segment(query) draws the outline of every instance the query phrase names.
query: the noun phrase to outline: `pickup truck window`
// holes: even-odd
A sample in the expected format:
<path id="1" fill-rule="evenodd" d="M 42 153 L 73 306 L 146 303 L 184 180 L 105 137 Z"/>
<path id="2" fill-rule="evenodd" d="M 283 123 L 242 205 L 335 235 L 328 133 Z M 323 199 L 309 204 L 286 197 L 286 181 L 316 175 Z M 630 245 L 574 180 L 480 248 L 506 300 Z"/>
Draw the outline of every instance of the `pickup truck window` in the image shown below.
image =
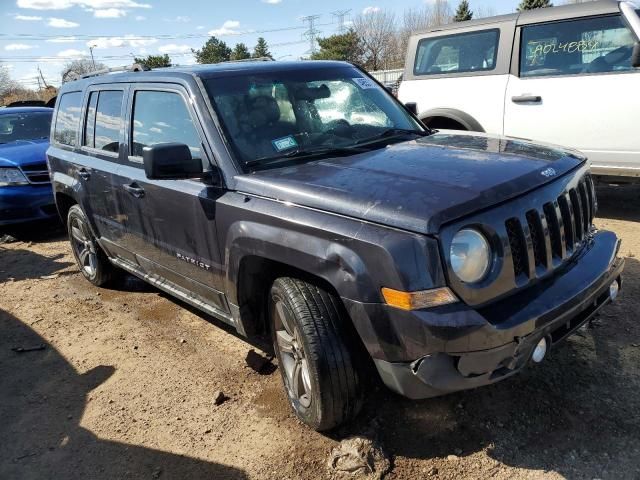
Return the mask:
<path id="1" fill-rule="evenodd" d="M 331 148 L 345 155 L 359 152 L 367 143 L 369 148 L 378 147 L 371 142 L 382 136 L 392 142 L 391 137 L 401 137 L 406 140 L 407 135 L 422 135 L 427 134 L 419 125 L 383 88 L 354 68 L 326 69 L 328 68 L 287 71 L 258 72 L 249 76 L 227 76 L 205 79 L 205 85 L 222 125 L 225 137 L 243 167 L 271 163 L 273 159 L 295 156 L 300 160 L 312 151 L 314 156 Z"/>
<path id="2" fill-rule="evenodd" d="M 520 56 L 520 77 L 571 75 L 611 72 L 621 72 L 631 70 L 631 55 L 634 43 L 633 35 L 619 15 L 571 20 L 523 27 Z"/>
<path id="3" fill-rule="evenodd" d="M 499 29 L 484 30 L 451 35 L 426 38 L 419 40 L 414 68 L 414 75 L 423 75 L 480 71 L 489 71 L 495 69 L 496 64 L 499 39 Z"/>
<path id="4" fill-rule="evenodd" d="M 133 115 L 132 140 L 132 150 L 131 155 L 140 157 L 144 146 L 160 143 L 174 142 L 186 144 L 190 149 L 193 158 L 201 158 L 201 141 L 183 99 L 179 93 L 163 91 L 137 91 L 135 95 Z"/>
<path id="5" fill-rule="evenodd" d="M 77 146 L 77 132 L 80 121 L 80 117 L 82 97 L 82 92 L 70 92 L 62 95 L 59 101 L 58 109 L 56 117 L 53 136 L 56 143 L 71 146 Z"/>

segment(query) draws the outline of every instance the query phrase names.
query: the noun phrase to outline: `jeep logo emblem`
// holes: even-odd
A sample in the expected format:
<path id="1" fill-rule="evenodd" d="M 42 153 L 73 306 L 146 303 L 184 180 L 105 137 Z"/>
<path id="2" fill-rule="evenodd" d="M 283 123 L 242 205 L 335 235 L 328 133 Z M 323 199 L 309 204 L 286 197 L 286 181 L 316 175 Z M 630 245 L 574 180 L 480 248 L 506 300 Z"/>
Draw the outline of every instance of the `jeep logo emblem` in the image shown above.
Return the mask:
<path id="1" fill-rule="evenodd" d="M 548 178 L 556 175 L 557 173 L 554 168 L 549 167 L 549 168 L 546 169 L 540 172 L 543 176 Z"/>

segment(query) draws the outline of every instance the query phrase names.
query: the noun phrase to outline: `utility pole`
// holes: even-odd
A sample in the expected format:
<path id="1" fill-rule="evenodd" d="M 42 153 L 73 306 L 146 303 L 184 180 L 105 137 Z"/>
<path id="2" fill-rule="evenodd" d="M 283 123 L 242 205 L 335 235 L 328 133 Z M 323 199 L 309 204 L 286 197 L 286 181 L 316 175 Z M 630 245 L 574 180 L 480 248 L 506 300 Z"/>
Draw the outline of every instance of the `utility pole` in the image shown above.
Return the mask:
<path id="1" fill-rule="evenodd" d="M 321 15 L 312 15 L 301 18 L 303 22 L 308 24 L 308 29 L 304 32 L 303 37 L 309 40 L 309 49 L 307 53 L 313 55 L 316 51 L 316 39 L 318 34 L 321 33 L 319 30 L 315 29 L 315 22 Z"/>
<path id="2" fill-rule="evenodd" d="M 342 34 L 346 33 L 345 19 L 351 11 L 353 9 L 344 9 L 346 10 L 341 10 L 335 11 L 331 13 L 333 16 L 337 18 L 338 26 L 338 34 Z"/>
<path id="3" fill-rule="evenodd" d="M 97 45 L 91 45 L 89 46 L 90 52 L 90 54 L 92 62 L 93 69 L 95 72 L 96 68 L 95 61 L 93 53 L 93 48 L 97 47 L 95 46 Z"/>
<path id="4" fill-rule="evenodd" d="M 39 77 L 42 81 L 43 84 L 45 88 L 48 88 L 49 86 L 46 81 L 39 66 L 37 66 L 37 69 L 39 73 Z"/>

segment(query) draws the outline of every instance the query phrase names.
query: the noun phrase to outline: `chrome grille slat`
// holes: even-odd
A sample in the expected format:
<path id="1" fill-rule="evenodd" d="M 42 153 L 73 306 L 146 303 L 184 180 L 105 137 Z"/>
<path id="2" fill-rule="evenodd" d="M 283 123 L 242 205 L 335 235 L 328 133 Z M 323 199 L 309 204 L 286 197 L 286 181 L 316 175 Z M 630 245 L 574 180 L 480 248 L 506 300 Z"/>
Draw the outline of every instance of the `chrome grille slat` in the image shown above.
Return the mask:
<path id="1" fill-rule="evenodd" d="M 21 170 L 27 178 L 31 184 L 45 184 L 50 182 L 49 172 L 47 168 L 47 164 L 43 162 L 38 164 L 28 165 L 20 167 Z"/>

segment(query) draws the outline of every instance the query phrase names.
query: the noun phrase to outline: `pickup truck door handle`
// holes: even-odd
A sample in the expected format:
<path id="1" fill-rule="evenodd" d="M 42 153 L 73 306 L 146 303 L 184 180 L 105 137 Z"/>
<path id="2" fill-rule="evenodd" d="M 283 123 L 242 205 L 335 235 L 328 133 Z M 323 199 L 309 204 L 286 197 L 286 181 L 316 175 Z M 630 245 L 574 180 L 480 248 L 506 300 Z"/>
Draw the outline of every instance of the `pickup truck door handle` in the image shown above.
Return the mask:
<path id="1" fill-rule="evenodd" d="M 137 183 L 133 182 L 133 183 L 127 185 L 123 185 L 124 191 L 125 189 L 128 193 L 137 198 L 141 198 L 144 197 L 145 193 L 143 188 L 139 187 Z"/>
<path id="2" fill-rule="evenodd" d="M 89 171 L 86 168 L 82 167 L 78 169 L 78 174 L 81 178 L 88 181 L 91 175 Z"/>
<path id="3" fill-rule="evenodd" d="M 539 103 L 543 100 L 541 96 L 533 95 L 521 95 L 519 96 L 512 96 L 512 102 L 517 103 Z"/>

